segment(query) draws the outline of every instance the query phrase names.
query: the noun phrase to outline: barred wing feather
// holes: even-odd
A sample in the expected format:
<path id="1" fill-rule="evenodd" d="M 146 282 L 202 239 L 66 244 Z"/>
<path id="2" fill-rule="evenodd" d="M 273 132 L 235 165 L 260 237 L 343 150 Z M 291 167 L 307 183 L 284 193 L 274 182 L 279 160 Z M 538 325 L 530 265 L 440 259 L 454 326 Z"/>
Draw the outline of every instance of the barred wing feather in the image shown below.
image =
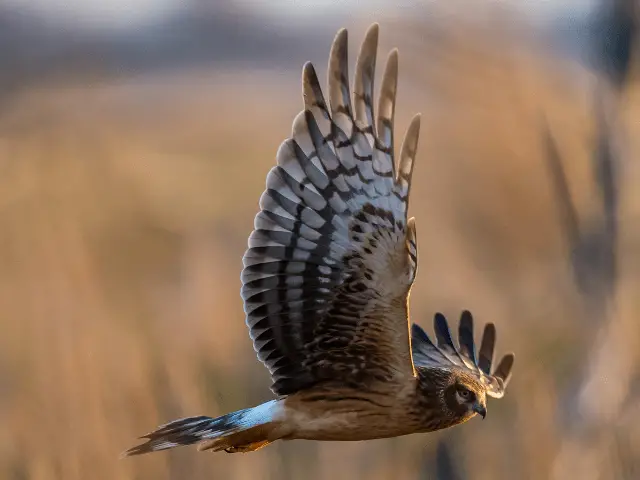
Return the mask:
<path id="1" fill-rule="evenodd" d="M 294 119 L 292 136 L 283 142 L 277 154 L 277 165 L 267 174 L 266 187 L 243 260 L 242 289 L 246 319 L 258 358 L 268 367 L 273 379 L 272 390 L 279 395 L 287 395 L 324 381 L 352 382 L 383 381 L 414 374 L 410 348 L 407 297 L 416 272 L 417 250 L 413 219 L 407 220 L 408 197 L 419 132 L 419 115 L 414 118 L 405 137 L 397 166 L 394 159 L 393 122 L 398 70 L 397 51 L 390 52 L 383 77 L 376 120 L 373 105 L 373 88 L 379 27 L 374 24 L 367 32 L 357 61 L 352 101 L 349 84 L 346 29 L 338 32 L 331 49 L 328 76 L 328 105 L 325 100 L 312 64 L 307 63 L 303 70 L 304 110 Z"/>

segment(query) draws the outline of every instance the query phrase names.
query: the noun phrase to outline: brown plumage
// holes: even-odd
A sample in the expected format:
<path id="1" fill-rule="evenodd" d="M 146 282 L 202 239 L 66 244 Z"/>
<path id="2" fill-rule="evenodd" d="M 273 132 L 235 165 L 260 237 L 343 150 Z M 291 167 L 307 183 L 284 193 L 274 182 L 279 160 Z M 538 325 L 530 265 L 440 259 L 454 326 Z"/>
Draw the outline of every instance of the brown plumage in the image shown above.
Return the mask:
<path id="1" fill-rule="evenodd" d="M 171 422 L 144 436 L 148 441 L 124 453 L 133 455 L 198 443 L 201 450 L 250 452 L 278 439 L 363 440 L 433 431 L 462 423 L 477 414 L 486 415 L 486 396 L 501 397 L 510 377 L 514 356 L 505 355 L 495 371 L 491 372 L 496 330 L 490 323 L 484 330 L 480 352 L 476 358 L 472 314 L 463 311 L 459 329 L 459 347 L 453 343 L 446 319 L 440 314 L 435 314 L 435 344 L 420 327 L 409 323 L 408 302 L 417 267 L 417 241 L 414 219 L 406 219 L 412 171 L 417 148 L 420 116 L 414 117 L 405 136 L 397 165 L 394 156 L 393 121 L 397 83 L 398 51 L 390 52 L 382 81 L 377 119 L 373 107 L 373 87 L 379 26 L 373 25 L 367 32 L 356 65 L 353 100 L 350 95 L 347 55 L 347 31 L 338 32 L 330 53 L 327 104 L 312 65 L 308 62 L 303 69 L 304 110 L 295 118 L 292 136 L 282 143 L 277 155 L 277 166 L 270 170 L 243 262 L 242 291 L 247 323 L 258 357 L 271 372 L 276 400 L 219 417 L 191 417 Z"/>

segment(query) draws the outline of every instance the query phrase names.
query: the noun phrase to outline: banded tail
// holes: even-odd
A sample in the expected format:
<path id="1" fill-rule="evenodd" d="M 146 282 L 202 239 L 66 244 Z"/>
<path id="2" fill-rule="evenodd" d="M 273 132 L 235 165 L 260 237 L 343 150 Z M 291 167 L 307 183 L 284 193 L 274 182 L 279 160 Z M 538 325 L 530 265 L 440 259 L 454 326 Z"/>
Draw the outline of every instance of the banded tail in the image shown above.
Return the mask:
<path id="1" fill-rule="evenodd" d="M 277 415 L 281 408 L 281 403 L 275 399 L 255 407 L 234 412 L 215 418 L 204 416 L 189 417 L 172 421 L 141 437 L 149 439 L 144 443 L 133 447 L 122 453 L 122 457 L 137 455 L 174 448 L 174 447 L 197 444 L 200 451 L 207 450 L 219 451 L 224 450 L 229 453 L 247 452 L 256 450 L 279 438 L 277 433 L 279 424 Z"/>

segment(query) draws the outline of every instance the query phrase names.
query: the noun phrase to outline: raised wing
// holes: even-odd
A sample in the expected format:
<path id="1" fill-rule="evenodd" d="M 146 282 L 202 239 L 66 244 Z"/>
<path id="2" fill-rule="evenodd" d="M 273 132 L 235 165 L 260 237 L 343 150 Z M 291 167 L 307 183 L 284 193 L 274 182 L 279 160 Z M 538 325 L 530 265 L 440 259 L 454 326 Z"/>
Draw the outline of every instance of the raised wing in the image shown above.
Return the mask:
<path id="1" fill-rule="evenodd" d="M 459 328 L 459 348 L 454 345 L 446 318 L 441 313 L 437 313 L 434 318 L 434 328 L 436 336 L 437 344 L 433 343 L 429 337 L 419 325 L 413 323 L 412 330 L 412 346 L 414 363 L 416 367 L 461 368 L 476 375 L 486 387 L 488 395 L 497 398 L 502 398 L 510 378 L 514 361 L 514 354 L 510 353 L 503 356 L 496 369 L 492 372 L 496 334 L 495 326 L 491 323 L 485 325 L 480 348 L 479 357 L 476 357 L 472 314 L 468 311 L 464 311 L 461 316 Z"/>
<path id="2" fill-rule="evenodd" d="M 268 367 L 273 379 L 272 391 L 280 395 L 286 395 L 324 381 L 355 382 L 360 385 L 369 381 L 386 381 L 395 377 L 414 374 L 409 343 L 407 296 L 415 276 L 417 252 L 414 223 L 407 219 L 409 190 L 419 131 L 419 115 L 413 119 L 402 146 L 398 166 L 394 161 L 393 123 L 398 69 L 397 50 L 390 52 L 382 81 L 377 121 L 374 126 L 373 89 L 379 26 L 373 25 L 367 32 L 356 65 L 353 103 L 350 94 L 347 55 L 347 32 L 343 29 L 336 36 L 331 50 L 328 74 L 329 106 L 325 101 L 313 66 L 308 62 L 303 69 L 304 110 L 294 119 L 292 136 L 282 144 L 277 154 L 277 165 L 269 172 L 248 249 L 243 257 L 242 290 L 246 319 L 258 358 Z"/>

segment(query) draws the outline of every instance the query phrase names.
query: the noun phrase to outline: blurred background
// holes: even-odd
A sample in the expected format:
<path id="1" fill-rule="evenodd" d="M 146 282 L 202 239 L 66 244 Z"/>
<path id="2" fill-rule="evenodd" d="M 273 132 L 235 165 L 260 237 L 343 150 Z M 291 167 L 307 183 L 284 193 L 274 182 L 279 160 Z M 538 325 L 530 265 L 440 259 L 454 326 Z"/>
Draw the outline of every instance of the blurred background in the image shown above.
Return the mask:
<path id="1" fill-rule="evenodd" d="M 638 4 L 633 0 L 512 0 L 368 1 L 254 0 L 0 0 L 0 479 L 172 479 L 610 479 L 640 479 L 640 189 L 640 101 L 637 77 Z M 472 309 L 479 324 L 494 321 L 498 329 L 498 353 L 516 351 L 515 373 L 505 399 L 490 401 L 488 417 L 440 433 L 358 443 L 279 442 L 249 455 L 209 454 L 186 449 L 121 460 L 117 457 L 142 434 L 171 419 L 199 414 L 218 415 L 270 399 L 268 373 L 254 356 L 239 297 L 241 261 L 268 170 L 301 105 L 300 78 L 303 62 L 312 60 L 324 78 L 330 45 L 337 28 L 349 27 L 353 63 L 366 27 L 374 20 L 381 24 L 380 64 L 393 46 L 401 51 L 396 135 L 401 135 L 413 113 L 421 111 L 423 122 L 410 214 L 417 217 L 421 264 L 412 297 L 412 318 L 430 331 L 433 312 L 442 311 L 456 323 L 461 309 Z"/>

